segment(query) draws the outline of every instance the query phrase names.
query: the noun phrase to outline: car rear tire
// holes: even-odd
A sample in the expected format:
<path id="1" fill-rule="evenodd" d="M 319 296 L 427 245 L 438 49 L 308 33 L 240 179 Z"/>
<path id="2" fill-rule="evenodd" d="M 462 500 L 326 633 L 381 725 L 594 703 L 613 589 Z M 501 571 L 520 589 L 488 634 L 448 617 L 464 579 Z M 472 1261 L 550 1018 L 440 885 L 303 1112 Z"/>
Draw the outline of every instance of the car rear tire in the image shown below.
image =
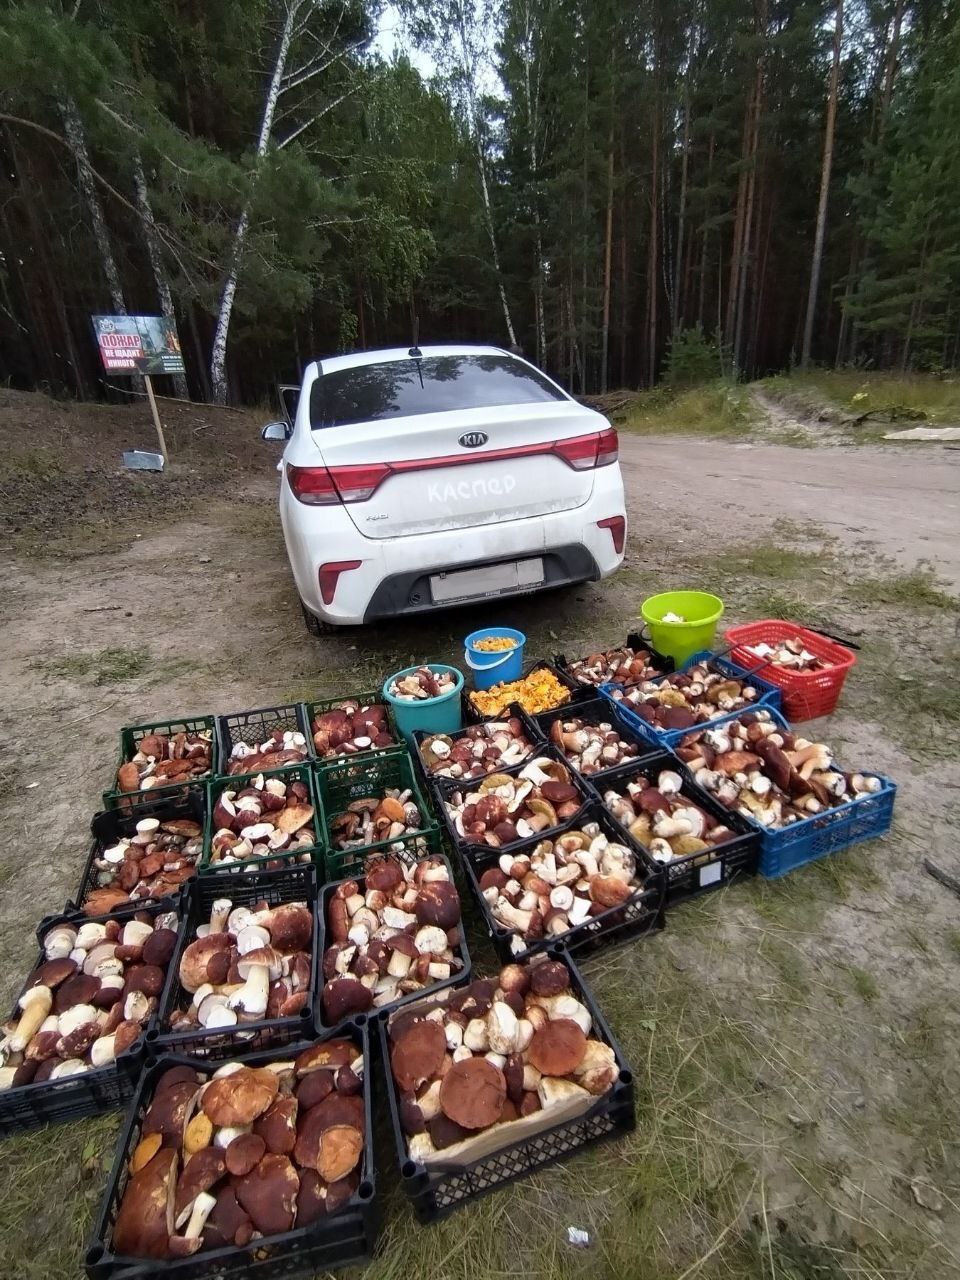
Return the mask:
<path id="1" fill-rule="evenodd" d="M 339 629 L 319 618 L 309 610 L 301 599 L 300 603 L 304 624 L 308 632 L 312 635 L 319 638 L 331 635 Z"/>

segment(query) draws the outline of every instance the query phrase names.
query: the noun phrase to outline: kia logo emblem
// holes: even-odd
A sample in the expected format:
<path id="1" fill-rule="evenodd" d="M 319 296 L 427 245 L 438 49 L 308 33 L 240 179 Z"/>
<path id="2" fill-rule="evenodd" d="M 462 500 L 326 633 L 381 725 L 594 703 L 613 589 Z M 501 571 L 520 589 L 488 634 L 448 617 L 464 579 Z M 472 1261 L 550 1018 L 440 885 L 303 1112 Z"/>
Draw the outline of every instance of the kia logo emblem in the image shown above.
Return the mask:
<path id="1" fill-rule="evenodd" d="M 478 431 L 465 433 L 459 437 L 459 444 L 466 448 L 477 448 L 487 443 L 489 438 L 486 433 Z"/>

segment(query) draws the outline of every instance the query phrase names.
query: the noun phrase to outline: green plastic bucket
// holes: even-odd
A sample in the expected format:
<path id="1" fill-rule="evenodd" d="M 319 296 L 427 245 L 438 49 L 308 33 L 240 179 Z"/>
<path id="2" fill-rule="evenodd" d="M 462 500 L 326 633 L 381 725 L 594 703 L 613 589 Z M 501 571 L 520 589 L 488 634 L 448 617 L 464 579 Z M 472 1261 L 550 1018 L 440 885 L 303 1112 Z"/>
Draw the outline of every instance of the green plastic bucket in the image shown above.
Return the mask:
<path id="1" fill-rule="evenodd" d="M 658 652 L 673 658 L 678 668 L 696 652 L 712 649 L 718 622 L 724 611 L 724 604 L 720 598 L 709 593 L 696 591 L 671 591 L 652 596 L 642 602 L 640 612 L 649 630 L 652 645 Z M 684 622 L 665 622 L 664 615 L 672 613 L 684 618 Z"/>
<path id="2" fill-rule="evenodd" d="M 462 727 L 461 693 L 464 681 L 462 673 L 454 667 L 445 664 L 420 664 L 402 670 L 388 677 L 383 686 L 384 697 L 393 710 L 397 728 L 412 748 L 413 744 L 412 734 L 416 731 L 451 734 L 458 732 Z M 455 687 L 446 693 L 434 698 L 411 700 L 397 698 L 388 692 L 389 686 L 407 674 L 413 674 L 423 665 L 436 674 L 452 672 L 456 677 Z"/>

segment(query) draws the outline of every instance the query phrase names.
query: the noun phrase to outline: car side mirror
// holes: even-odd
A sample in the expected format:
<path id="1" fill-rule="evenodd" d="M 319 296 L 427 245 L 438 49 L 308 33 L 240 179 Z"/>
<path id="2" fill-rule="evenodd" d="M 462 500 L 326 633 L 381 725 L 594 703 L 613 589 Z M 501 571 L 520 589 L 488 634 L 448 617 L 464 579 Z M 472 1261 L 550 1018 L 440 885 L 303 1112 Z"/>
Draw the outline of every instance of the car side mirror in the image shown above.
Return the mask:
<path id="1" fill-rule="evenodd" d="M 290 428 L 287 423 L 280 421 L 274 421 L 268 423 L 261 428 L 261 438 L 265 441 L 286 441 L 289 437 L 291 433 Z"/>

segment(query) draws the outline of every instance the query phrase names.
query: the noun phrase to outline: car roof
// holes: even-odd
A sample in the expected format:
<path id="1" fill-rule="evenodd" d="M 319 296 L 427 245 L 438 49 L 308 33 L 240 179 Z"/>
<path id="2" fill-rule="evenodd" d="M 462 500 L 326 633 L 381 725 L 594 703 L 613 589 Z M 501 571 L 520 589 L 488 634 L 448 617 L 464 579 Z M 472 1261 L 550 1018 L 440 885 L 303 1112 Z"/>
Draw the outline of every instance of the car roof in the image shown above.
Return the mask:
<path id="1" fill-rule="evenodd" d="M 323 358 L 315 362 L 317 373 L 322 374 L 347 368 L 410 359 L 410 347 L 398 347 L 385 349 L 361 351 Z M 510 356 L 510 353 L 501 348 L 483 344 L 428 344 L 420 346 L 419 350 L 424 358 L 450 356 L 488 355 L 493 354 Z"/>

